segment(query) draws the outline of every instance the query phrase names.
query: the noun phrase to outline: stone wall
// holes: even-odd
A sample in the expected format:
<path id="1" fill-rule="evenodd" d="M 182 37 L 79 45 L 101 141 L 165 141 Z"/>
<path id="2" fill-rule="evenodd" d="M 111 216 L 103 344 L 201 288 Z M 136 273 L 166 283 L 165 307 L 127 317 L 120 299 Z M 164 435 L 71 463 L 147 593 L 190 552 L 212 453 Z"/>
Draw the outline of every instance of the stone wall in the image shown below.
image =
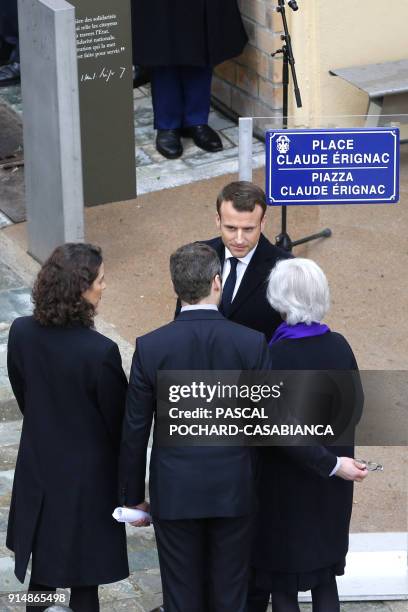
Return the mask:
<path id="1" fill-rule="evenodd" d="M 233 60 L 224 63 L 215 68 L 212 93 L 215 103 L 228 112 L 236 116 L 265 116 L 276 115 L 282 107 L 282 87 L 281 82 L 282 60 L 272 58 L 270 54 L 281 46 L 280 36 L 282 27 L 281 16 L 276 11 L 276 3 L 271 0 L 238 0 L 245 27 L 249 38 L 249 42 L 243 54 Z"/>

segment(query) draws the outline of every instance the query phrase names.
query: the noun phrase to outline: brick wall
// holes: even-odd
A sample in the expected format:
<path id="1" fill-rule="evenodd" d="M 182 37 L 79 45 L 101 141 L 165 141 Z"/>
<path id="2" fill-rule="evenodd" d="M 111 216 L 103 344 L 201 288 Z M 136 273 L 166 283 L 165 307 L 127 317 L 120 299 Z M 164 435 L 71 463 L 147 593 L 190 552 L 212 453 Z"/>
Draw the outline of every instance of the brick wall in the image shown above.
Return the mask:
<path id="1" fill-rule="evenodd" d="M 212 92 L 215 102 L 235 116 L 268 116 L 277 114 L 277 110 L 282 108 L 281 68 L 282 64 L 281 59 L 273 59 L 270 54 L 281 46 L 280 34 L 282 29 L 281 18 L 275 9 L 276 3 L 271 0 L 238 0 L 249 41 L 244 53 L 239 57 L 215 67 Z"/>

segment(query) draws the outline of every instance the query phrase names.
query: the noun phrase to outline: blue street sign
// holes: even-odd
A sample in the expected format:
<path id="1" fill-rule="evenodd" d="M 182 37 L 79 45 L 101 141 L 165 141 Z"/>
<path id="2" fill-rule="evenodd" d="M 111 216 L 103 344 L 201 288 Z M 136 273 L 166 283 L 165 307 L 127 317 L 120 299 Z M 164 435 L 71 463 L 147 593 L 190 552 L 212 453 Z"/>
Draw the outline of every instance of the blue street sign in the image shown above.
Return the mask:
<path id="1" fill-rule="evenodd" d="M 369 128 L 351 129 L 317 129 L 269 130 L 266 134 L 266 191 L 268 203 L 274 205 L 353 204 L 386 203 L 392 204 L 398 202 L 399 196 L 399 130 L 395 128 Z"/>

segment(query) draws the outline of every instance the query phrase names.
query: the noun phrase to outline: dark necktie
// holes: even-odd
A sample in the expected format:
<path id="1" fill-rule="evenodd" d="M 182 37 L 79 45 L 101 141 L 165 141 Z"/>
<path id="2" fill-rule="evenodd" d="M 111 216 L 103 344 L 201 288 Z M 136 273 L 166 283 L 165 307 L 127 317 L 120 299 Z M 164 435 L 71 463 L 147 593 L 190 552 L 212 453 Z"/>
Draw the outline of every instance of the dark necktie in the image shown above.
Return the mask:
<path id="1" fill-rule="evenodd" d="M 221 312 L 226 316 L 228 316 L 236 283 L 237 277 L 237 265 L 239 260 L 234 257 L 229 257 L 230 267 L 230 271 L 223 288 L 221 304 Z"/>

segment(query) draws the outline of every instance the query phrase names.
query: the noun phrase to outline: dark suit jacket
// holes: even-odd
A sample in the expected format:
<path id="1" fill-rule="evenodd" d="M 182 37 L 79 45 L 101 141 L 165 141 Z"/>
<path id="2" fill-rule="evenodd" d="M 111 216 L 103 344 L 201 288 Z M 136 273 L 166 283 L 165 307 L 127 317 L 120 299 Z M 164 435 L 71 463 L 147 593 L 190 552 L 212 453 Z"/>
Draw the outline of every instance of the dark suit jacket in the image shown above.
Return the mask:
<path id="1" fill-rule="evenodd" d="M 15 320 L 10 330 L 8 348 L 8 370 L 10 381 L 24 419 L 14 481 L 6 545 L 15 552 L 15 575 L 23 582 L 31 551 L 35 560 L 32 575 L 36 582 L 52 586 L 77 586 L 112 582 L 128 577 L 125 528 L 110 516 L 117 503 L 117 463 L 127 384 L 117 344 L 92 329 L 79 326 L 70 328 L 41 326 L 31 317 L 23 317 Z"/>
<path id="2" fill-rule="evenodd" d="M 289 253 L 273 245 L 261 234 L 257 248 L 242 279 L 239 289 L 232 303 L 231 309 L 227 319 L 263 333 L 269 342 L 275 330 L 282 322 L 280 315 L 270 306 L 266 298 L 267 279 L 271 270 L 279 260 L 293 257 Z M 221 238 L 219 237 L 204 242 L 218 253 L 222 265 L 224 264 L 225 248 Z M 176 308 L 176 316 L 180 310 L 179 301 Z"/>
<path id="3" fill-rule="evenodd" d="M 227 320 L 217 311 L 203 309 L 180 313 L 175 321 L 138 339 L 132 365 L 123 433 L 120 466 L 120 478 L 122 503 L 135 506 L 145 499 L 145 475 L 146 453 L 152 421 L 155 414 L 157 394 L 156 374 L 158 370 L 243 370 L 266 369 L 269 365 L 269 351 L 263 335 Z M 167 448 L 158 446 L 155 431 L 150 466 L 150 498 L 152 514 L 158 518 L 169 519 L 242 516 L 251 512 L 253 505 L 254 483 L 253 450 L 243 447 L 199 447 Z"/>

